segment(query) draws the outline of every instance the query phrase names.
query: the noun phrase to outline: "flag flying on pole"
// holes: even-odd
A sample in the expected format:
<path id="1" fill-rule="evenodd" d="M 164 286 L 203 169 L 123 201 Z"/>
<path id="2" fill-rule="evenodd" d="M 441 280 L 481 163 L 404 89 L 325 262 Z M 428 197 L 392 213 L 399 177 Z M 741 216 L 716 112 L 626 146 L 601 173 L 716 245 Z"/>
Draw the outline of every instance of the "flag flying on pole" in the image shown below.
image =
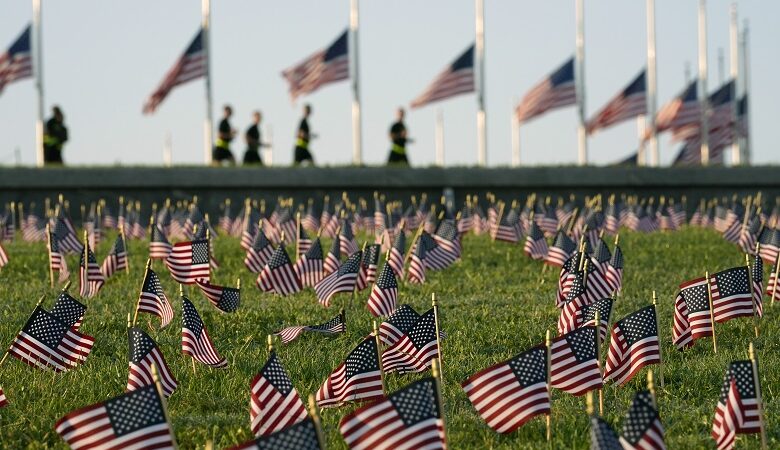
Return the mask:
<path id="1" fill-rule="evenodd" d="M 154 384 L 152 373 L 152 365 L 156 366 L 164 395 L 168 397 L 173 393 L 177 386 L 178 382 L 173 376 L 159 348 L 154 340 L 139 328 L 132 327 L 128 329 L 129 355 L 129 372 L 126 390 L 133 391 Z"/>
<path id="2" fill-rule="evenodd" d="M 701 116 L 701 107 L 697 95 L 697 80 L 694 80 L 676 97 L 668 103 L 660 108 L 656 116 L 656 129 L 658 133 L 668 130 L 674 130 L 698 124 Z M 648 133 L 647 138 L 650 138 Z"/>
<path id="3" fill-rule="evenodd" d="M 6 407 L 10 404 L 9 403 L 2 389 L 2 387 L 0 387 L 0 408 Z"/>
<path id="4" fill-rule="evenodd" d="M 273 256 L 274 252 L 273 246 L 267 237 L 262 228 L 258 227 L 257 231 L 249 245 L 246 249 L 247 252 L 244 261 L 245 266 L 253 273 L 260 273 L 267 262 Z"/>
<path id="5" fill-rule="evenodd" d="M 587 126 L 588 134 L 592 134 L 596 131 L 635 117 L 646 113 L 646 71 L 643 69 L 637 77 L 625 88 L 616 96 L 612 99 L 592 118 L 588 121 Z"/>
<path id="6" fill-rule="evenodd" d="M 458 95 L 475 91 L 475 86 L 474 53 L 475 47 L 473 43 L 451 64 L 433 80 L 426 90 L 411 102 L 411 107 L 416 108 L 424 106 L 431 103 Z"/>
<path id="7" fill-rule="evenodd" d="M 265 436 L 280 431 L 304 420 L 308 417 L 307 411 L 288 375 L 278 359 L 275 351 L 271 351 L 268 361 L 251 382 L 250 403 L 250 421 L 252 430 L 255 436 Z"/>
<path id="8" fill-rule="evenodd" d="M 316 52 L 298 64 L 283 71 L 282 75 L 289 84 L 290 97 L 294 100 L 299 96 L 313 92 L 327 84 L 343 80 L 349 79 L 348 30 L 344 30 L 334 42 L 326 48 Z"/>
<path id="9" fill-rule="evenodd" d="M 377 343 L 375 336 L 369 335 L 348 354 L 346 358 L 328 377 L 316 393 L 316 402 L 321 408 L 337 406 L 345 402 L 354 401 L 368 401 L 382 399 L 384 395 Z"/>
<path id="10" fill-rule="evenodd" d="M 389 263 L 390 262 L 386 262 L 380 274 L 373 287 L 368 300 L 367 306 L 372 315 L 377 316 L 389 316 L 396 308 L 398 293 L 398 286 L 394 272 Z"/>
<path id="11" fill-rule="evenodd" d="M 86 251 L 86 262 L 84 251 L 80 254 L 79 277 L 79 285 L 80 283 L 79 294 L 82 297 L 91 298 L 96 295 L 105 283 L 105 277 L 101 271 L 101 268 L 98 264 L 94 254 L 87 244 Z"/>
<path id="12" fill-rule="evenodd" d="M 149 258 L 166 260 L 172 251 L 172 247 L 165 235 L 165 234 L 159 224 L 152 224 L 152 234 L 149 245 Z"/>
<path id="13" fill-rule="evenodd" d="M 214 345 L 200 316 L 191 301 L 182 295 L 182 353 L 190 356 L 200 362 L 211 367 L 220 368 L 227 366 L 227 360 L 219 355 Z"/>
<path id="14" fill-rule="evenodd" d="M 316 237 L 308 250 L 295 262 L 294 269 L 304 287 L 314 287 L 324 276 L 324 264 L 323 253 L 320 238 Z"/>
<path id="15" fill-rule="evenodd" d="M 414 327 L 415 323 L 419 320 L 420 316 L 409 304 L 403 304 L 396 308 L 393 312 L 380 326 L 378 331 L 380 340 L 387 346 L 391 346 L 399 340 L 409 331 Z"/>
<path id="16" fill-rule="evenodd" d="M 48 233 L 48 240 L 49 260 L 50 270 L 59 272 L 59 281 L 62 282 L 69 278 L 70 273 L 68 269 L 67 262 L 60 249 L 59 243 L 54 234 L 50 230 Z"/>
<path id="17" fill-rule="evenodd" d="M 406 241 L 406 237 L 404 232 L 401 229 L 396 235 L 389 253 L 387 263 L 393 270 L 398 279 L 403 279 L 404 271 L 404 262 Z"/>
<path id="18" fill-rule="evenodd" d="M 746 265 L 732 268 L 710 275 L 709 281 L 712 299 L 712 303 L 714 318 L 717 323 L 721 323 L 739 317 L 753 317 L 753 296 L 751 286 L 749 286 L 749 269 Z"/>
<path id="19" fill-rule="evenodd" d="M 517 120 L 520 122 L 526 122 L 551 110 L 576 104 L 576 85 L 574 77 L 574 58 L 572 57 L 550 75 L 528 92 L 516 109 Z"/>
<path id="20" fill-rule="evenodd" d="M 0 94 L 6 85 L 15 81 L 33 76 L 33 64 L 31 40 L 31 30 L 32 26 L 28 25 L 17 39 L 11 45 L 6 52 L 0 54 Z"/>
<path id="21" fill-rule="evenodd" d="M 275 333 L 282 338 L 282 343 L 287 344 L 291 342 L 299 336 L 302 332 L 306 331 L 319 333 L 325 335 L 334 335 L 340 333 L 344 333 L 346 330 L 344 311 L 342 310 L 339 315 L 322 324 L 311 326 L 295 326 L 287 327 Z"/>
<path id="22" fill-rule="evenodd" d="M 342 293 L 351 293 L 355 289 L 362 256 L 362 251 L 357 251 L 351 255 L 347 261 L 336 271 L 322 279 L 315 287 L 315 292 L 318 299 L 319 303 L 328 308 L 332 298 L 335 294 Z"/>
<path id="23" fill-rule="evenodd" d="M 208 66 L 206 49 L 204 48 L 203 29 L 200 29 L 183 54 L 165 76 L 161 83 L 145 102 L 143 109 L 144 114 L 150 114 L 155 112 L 157 108 L 172 90 L 178 86 L 207 75 Z"/>
<path id="24" fill-rule="evenodd" d="M 616 433 L 609 424 L 597 415 L 590 416 L 590 434 L 591 444 L 590 448 L 593 450 L 624 450 Z"/>

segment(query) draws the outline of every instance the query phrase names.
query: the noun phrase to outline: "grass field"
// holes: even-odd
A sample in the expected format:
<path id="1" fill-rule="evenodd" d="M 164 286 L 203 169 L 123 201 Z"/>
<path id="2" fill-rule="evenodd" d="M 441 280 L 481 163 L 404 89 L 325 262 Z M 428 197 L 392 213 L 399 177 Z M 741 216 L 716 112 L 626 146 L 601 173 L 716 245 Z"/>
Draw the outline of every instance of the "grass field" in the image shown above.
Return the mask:
<path id="1" fill-rule="evenodd" d="M 541 276 L 541 265 L 522 255 L 522 247 L 491 243 L 488 237 L 466 236 L 463 260 L 443 272 L 430 272 L 425 286 L 400 286 L 399 299 L 423 313 L 429 306 L 432 291 L 440 301 L 442 329 L 448 333 L 442 347 L 444 362 L 443 395 L 450 448 L 458 449 L 509 449 L 545 447 L 544 418 L 535 419 L 511 435 L 498 435 L 486 426 L 467 399 L 459 384 L 469 375 L 543 341 L 546 330 L 555 330 L 559 310 L 554 305 L 556 270 Z M 337 308 L 326 310 L 319 306 L 311 290 L 286 299 L 262 293 L 254 286 L 254 276 L 242 265 L 243 253 L 236 238 L 219 237 L 214 250 L 222 266 L 212 277 L 213 283 L 234 285 L 239 276 L 244 287 L 238 313 L 220 314 L 196 288 L 187 288 L 219 351 L 228 359 L 228 367 L 219 371 L 199 364 L 194 374 L 188 357 L 181 354 L 178 288 L 158 261 L 155 266 L 177 314 L 172 324 L 160 332 L 158 318 L 141 314 L 139 322 L 157 341 L 180 385 L 168 402 L 176 436 L 182 448 L 199 448 L 209 439 L 220 449 L 252 438 L 249 423 L 249 382 L 267 359 L 266 335 L 286 325 L 321 323 L 336 314 Z M 658 292 L 660 329 L 663 345 L 665 388 L 657 392 L 660 414 L 666 430 L 666 445 L 672 449 L 715 448 L 709 433 L 725 367 L 729 361 L 746 358 L 749 341 L 754 338 L 752 321 L 743 318 L 717 326 L 718 353 L 714 355 L 710 339 L 704 339 L 682 354 L 670 344 L 675 288 L 683 280 L 744 263 L 744 254 L 710 230 L 688 229 L 673 233 L 637 234 L 624 231 L 620 238 L 626 261 L 623 292 L 614 306 L 613 321 L 651 302 L 652 289 Z M 33 369 L 10 357 L 0 371 L 0 382 L 12 405 L 0 411 L 0 448 L 62 448 L 66 446 L 53 429 L 54 423 L 69 411 L 122 393 L 127 381 L 126 315 L 134 310 L 147 253 L 147 242 L 131 242 L 131 273 L 111 277 L 97 297 L 84 302 L 90 307 L 81 330 L 97 339 L 85 366 L 62 375 Z M 45 245 L 17 241 L 6 246 L 12 262 L 0 272 L 0 345 L 8 346 L 42 293 L 47 295 L 44 307 L 51 308 L 57 291 L 49 288 Z M 366 289 L 347 310 L 347 333 L 334 338 L 307 335 L 277 351 L 299 393 L 311 394 L 371 328 L 372 317 L 365 308 Z M 755 342 L 760 364 L 770 448 L 780 447 L 778 393 L 780 389 L 779 308 L 767 306 L 760 337 Z M 553 448 L 589 448 L 589 428 L 584 399 L 553 391 Z M 635 391 L 645 386 L 645 370 L 624 387 L 605 387 L 605 418 L 618 429 Z M 328 448 L 346 448 L 337 429 L 339 419 L 354 407 L 324 410 L 323 423 Z M 391 392 L 423 375 L 392 375 L 386 377 Z M 758 436 L 738 437 L 736 449 L 759 448 Z M 100 261 L 107 253 L 111 239 L 105 239 L 96 252 Z M 78 272 L 76 256 L 69 256 L 71 272 Z"/>

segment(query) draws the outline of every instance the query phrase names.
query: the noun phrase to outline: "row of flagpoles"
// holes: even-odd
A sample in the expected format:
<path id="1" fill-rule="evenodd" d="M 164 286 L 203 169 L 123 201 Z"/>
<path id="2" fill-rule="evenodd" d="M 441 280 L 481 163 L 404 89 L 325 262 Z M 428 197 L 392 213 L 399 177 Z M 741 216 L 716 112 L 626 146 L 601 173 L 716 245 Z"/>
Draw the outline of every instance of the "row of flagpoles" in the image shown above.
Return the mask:
<path id="1" fill-rule="evenodd" d="M 628 159 L 638 165 L 658 166 L 660 162 L 657 136 L 660 131 L 672 130 L 675 139 L 686 142 L 675 162 L 706 165 L 723 162 L 723 148 L 731 145 L 731 165 L 750 164 L 748 97 L 747 26 L 740 40 L 735 4 L 730 7 L 730 81 L 713 94 L 707 92 L 708 78 L 706 0 L 698 0 L 698 76 L 692 93 L 687 90 L 661 109 L 657 109 L 655 26 L 655 0 L 646 0 L 647 32 L 647 65 L 632 82 L 590 119 L 586 119 L 586 105 L 584 71 L 584 0 L 575 0 L 576 21 L 575 56 L 530 90 L 517 106 L 512 118 L 512 166 L 520 165 L 520 125 L 553 109 L 576 105 L 578 118 L 577 135 L 579 165 L 589 164 L 587 136 L 602 129 L 636 117 L 641 129 L 637 154 Z M 313 92 L 325 84 L 350 79 L 352 94 L 352 164 L 363 164 L 358 40 L 359 22 L 358 0 L 350 0 L 349 27 L 335 42 L 283 72 L 293 98 Z M 476 93 L 477 106 L 478 166 L 487 166 L 487 150 L 485 98 L 484 27 L 484 0 L 475 0 L 475 42 L 439 75 L 410 105 L 415 108 L 465 93 Z M 213 137 L 213 109 L 210 61 L 210 0 L 202 0 L 202 26 L 184 53 L 169 71 L 144 105 L 144 113 L 152 114 L 174 87 L 201 77 L 205 79 L 206 114 L 204 124 L 204 161 L 211 164 Z M 44 95 L 42 78 L 41 19 L 41 0 L 33 0 L 33 22 L 4 55 L 0 55 L 0 89 L 9 82 L 34 75 L 38 104 L 38 118 L 36 124 L 37 163 L 43 166 L 43 133 Z M 443 164 L 443 129 L 441 114 L 436 115 L 436 162 Z M 727 86 L 729 90 L 724 98 L 718 94 Z M 660 118 L 665 118 L 664 126 L 659 126 Z"/>

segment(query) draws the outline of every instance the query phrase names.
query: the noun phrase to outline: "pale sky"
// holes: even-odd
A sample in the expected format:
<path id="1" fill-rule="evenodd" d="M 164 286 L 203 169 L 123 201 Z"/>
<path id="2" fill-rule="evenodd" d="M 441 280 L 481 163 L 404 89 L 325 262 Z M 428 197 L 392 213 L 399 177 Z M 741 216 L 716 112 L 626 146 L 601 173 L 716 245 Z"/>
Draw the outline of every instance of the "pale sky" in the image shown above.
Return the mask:
<path id="1" fill-rule="evenodd" d="M 202 129 L 205 112 L 204 84 L 201 79 L 175 89 L 152 116 L 141 115 L 142 104 L 193 37 L 200 24 L 200 1 L 44 1 L 43 27 L 45 99 L 47 113 L 52 104 L 62 105 L 72 140 L 65 147 L 66 164 L 161 164 L 166 133 L 172 136 L 174 164 L 197 164 L 203 161 Z M 315 106 L 310 128 L 321 137 L 310 146 L 319 164 L 345 164 L 351 161 L 351 94 L 348 82 L 330 85 L 292 105 L 280 71 L 330 43 L 348 24 L 349 0 L 300 0 L 278 1 L 238 0 L 212 3 L 212 74 L 215 119 L 226 102 L 234 107 L 233 125 L 242 135 L 255 108 L 264 111 L 264 139 L 272 128 L 276 164 L 289 164 L 302 102 Z M 360 58 L 365 163 L 383 164 L 389 148 L 387 130 L 399 105 L 407 106 L 441 70 L 474 41 L 474 2 L 467 0 L 361 1 Z M 574 53 L 574 1 L 487 0 L 485 15 L 486 39 L 486 92 L 489 165 L 507 165 L 511 158 L 511 114 L 514 101 Z M 646 62 L 645 0 L 585 0 L 587 113 L 591 116 L 634 77 Z M 752 143 L 754 163 L 779 163 L 774 122 L 780 115 L 777 86 L 780 1 L 739 0 L 740 27 L 747 18 L 750 28 Z M 428 165 L 434 162 L 434 128 L 436 111 L 440 108 L 444 114 L 446 164 L 473 165 L 476 161 L 476 97 L 471 93 L 407 113 L 408 133 L 417 140 L 407 149 L 413 165 Z M 659 107 L 685 86 L 684 68 L 687 61 L 694 77 L 697 71 L 697 0 L 657 0 L 656 8 Z M 576 113 L 572 106 L 540 117 L 521 128 L 521 163 L 531 165 L 576 163 Z M 33 164 L 36 99 L 32 79 L 9 84 L 0 96 L 0 164 L 13 164 L 15 149 L 20 149 L 22 164 Z M 719 85 L 718 50 L 723 49 L 725 74 L 729 74 L 729 0 L 708 1 L 709 72 L 710 92 Z M 623 158 L 637 147 L 637 122 L 632 120 L 589 138 L 590 159 L 593 164 L 605 164 Z M 0 18 L 0 52 L 5 50 L 31 19 L 31 2 L 4 1 Z M 660 143 L 661 161 L 666 165 L 677 151 L 664 136 Z M 233 142 L 233 153 L 240 159 L 245 147 L 242 137 Z"/>

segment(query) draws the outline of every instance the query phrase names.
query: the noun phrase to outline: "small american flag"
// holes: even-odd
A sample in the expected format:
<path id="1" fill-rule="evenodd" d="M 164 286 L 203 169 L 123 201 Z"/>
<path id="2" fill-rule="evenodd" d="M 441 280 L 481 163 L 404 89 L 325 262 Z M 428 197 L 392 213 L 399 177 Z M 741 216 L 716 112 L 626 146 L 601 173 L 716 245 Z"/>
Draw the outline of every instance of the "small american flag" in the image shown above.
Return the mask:
<path id="1" fill-rule="evenodd" d="M 778 265 L 780 262 L 780 255 L 775 262 L 771 267 L 771 269 L 766 288 L 766 295 L 770 297 L 770 301 L 773 297 L 775 301 L 780 301 L 780 284 L 777 283 Z"/>
<path id="2" fill-rule="evenodd" d="M 559 230 L 553 244 L 549 249 L 547 256 L 545 260 L 545 264 L 560 267 L 562 267 L 575 251 L 576 249 L 576 244 L 571 239 L 563 230 Z"/>
<path id="3" fill-rule="evenodd" d="M 367 245 L 363 253 L 363 257 L 360 264 L 360 267 L 356 284 L 358 290 L 362 291 L 375 281 L 378 267 L 380 248 L 378 244 Z"/>
<path id="4" fill-rule="evenodd" d="M 298 226 L 297 248 L 298 246 L 297 257 L 299 258 L 304 255 L 308 251 L 312 244 L 312 241 L 302 226 Z"/>
<path id="5" fill-rule="evenodd" d="M 394 449 L 406 448 L 413 449 L 427 449 L 434 450 L 447 449 L 442 412 L 439 408 L 440 403 L 436 380 L 432 378 L 425 378 L 409 385 L 392 394 L 385 400 L 360 408 L 341 419 L 339 429 L 348 447 L 353 450 Z"/>
<path id="6" fill-rule="evenodd" d="M 172 320 L 174 313 L 172 308 L 163 290 L 158 276 L 150 267 L 146 273 L 140 294 L 137 306 L 137 311 L 151 314 L 161 318 L 161 328 L 166 327 Z"/>
<path id="7" fill-rule="evenodd" d="M 393 243 L 390 249 L 387 263 L 393 270 L 398 279 L 403 279 L 404 273 L 404 262 L 406 242 L 406 237 L 403 231 L 399 231 L 396 235 Z"/>
<path id="8" fill-rule="evenodd" d="M 119 270 L 126 270 L 128 261 L 128 255 L 124 238 L 120 233 L 116 239 L 113 246 L 108 255 L 104 260 L 100 270 L 105 278 L 109 278 L 110 277 Z"/>
<path id="9" fill-rule="evenodd" d="M 304 229 L 310 232 L 315 233 L 319 230 L 319 223 L 317 218 L 314 213 L 313 199 L 309 199 L 308 205 L 306 211 L 306 213 L 302 216 L 301 223 Z"/>
<path id="10" fill-rule="evenodd" d="M 576 102 L 576 88 L 574 76 L 574 58 L 570 58 L 550 75 L 529 91 L 517 107 L 516 112 L 517 118 L 519 122 L 526 122 L 551 110 L 575 104 Z"/>
<path id="11" fill-rule="evenodd" d="M 352 227 L 352 225 L 349 220 L 345 219 L 342 222 L 339 236 L 340 250 L 343 254 L 351 255 L 359 250 L 357 243 L 356 243 Z"/>
<path id="12" fill-rule="evenodd" d="M 608 102 L 595 116 L 588 121 L 587 128 L 588 133 L 592 134 L 596 131 L 635 117 L 646 113 L 646 71 L 643 69 L 635 79 L 615 97 Z"/>
<path id="13" fill-rule="evenodd" d="M 551 386 L 577 396 L 583 395 L 589 391 L 602 388 L 602 377 L 597 356 L 595 337 L 596 329 L 589 326 L 578 328 L 571 332 L 553 339 L 551 349 L 551 355 L 550 378 Z"/>
<path id="14" fill-rule="evenodd" d="M 749 286 L 749 268 L 746 266 L 741 266 L 728 269 L 711 275 L 709 280 L 711 292 L 714 317 L 717 323 L 721 323 L 739 317 L 753 317 L 753 298 L 751 286 Z"/>
<path id="15" fill-rule="evenodd" d="M 545 259 L 548 253 L 548 246 L 543 233 L 535 221 L 530 224 L 530 231 L 526 238 L 524 249 L 524 253 L 532 259 L 537 260 Z"/>
<path id="16" fill-rule="evenodd" d="M 15 338 L 8 351 L 10 355 L 29 365 L 43 370 L 50 368 L 56 372 L 66 371 L 84 363 L 94 344 L 94 338 L 71 329 L 70 325 L 60 320 L 50 313 L 37 306 L 26 324 Z"/>
<path id="17" fill-rule="evenodd" d="M 348 354 L 346 358 L 328 377 L 316 394 L 316 402 L 321 408 L 338 406 L 345 402 L 356 401 L 370 401 L 385 398 L 382 383 L 382 377 L 379 365 L 379 357 L 375 335 L 369 335 L 354 349 Z"/>
<path id="18" fill-rule="evenodd" d="M 763 287 L 763 263 L 759 255 L 756 254 L 751 268 L 752 290 L 753 302 L 755 306 L 758 317 L 763 317 L 763 303 L 762 299 Z"/>
<path id="19" fill-rule="evenodd" d="M 152 224 L 152 236 L 149 245 L 149 258 L 156 259 L 167 259 L 171 253 L 172 247 L 159 224 Z"/>
<path id="20" fill-rule="evenodd" d="M 319 303 L 328 308 L 332 298 L 335 294 L 342 293 L 351 293 L 355 289 L 362 255 L 362 251 L 357 251 L 351 255 L 345 263 L 336 271 L 322 279 L 315 287 L 315 292 L 318 299 Z"/>
<path id="21" fill-rule="evenodd" d="M 237 310 L 240 303 L 240 289 L 231 287 L 214 285 L 207 281 L 203 280 L 196 280 L 196 282 L 204 294 L 213 305 L 222 312 L 231 313 Z"/>
<path id="22" fill-rule="evenodd" d="M 382 359 L 383 372 L 388 373 L 397 372 L 401 373 L 414 372 L 421 372 L 431 366 L 433 359 L 437 358 L 439 351 L 436 329 L 435 311 L 433 308 L 420 316 L 412 328 L 407 332 L 396 342 L 390 346 L 383 352 Z"/>
<path id="23" fill-rule="evenodd" d="M 97 262 L 94 254 L 87 244 L 86 250 L 87 256 L 86 263 L 84 253 L 80 254 L 79 275 L 79 295 L 82 297 L 91 298 L 95 296 L 102 287 L 105 281 L 105 277 L 101 271 L 101 269 Z"/>
<path id="24" fill-rule="evenodd" d="M 509 360 L 485 369 L 469 377 L 461 384 L 471 403 L 490 428 L 499 433 L 511 433 L 536 416 L 550 413 L 550 395 L 547 385 L 547 353 L 545 347 L 537 346 L 518 355 Z"/>
<path id="25" fill-rule="evenodd" d="M 673 333 L 673 341 L 679 350 L 692 346 L 695 340 L 703 337 L 712 336 L 713 330 L 713 325 L 710 315 L 710 307 L 707 289 L 707 280 L 703 277 L 680 284 L 680 290 L 675 301 L 675 311 Z"/>
<path id="26" fill-rule="evenodd" d="M 0 55 L 0 94 L 6 85 L 12 82 L 33 76 L 33 64 L 31 38 L 31 25 L 28 25 L 17 39 L 11 45 L 7 51 Z"/>
<path id="27" fill-rule="evenodd" d="M 333 43 L 326 48 L 316 52 L 298 64 L 283 71 L 282 76 L 288 81 L 290 94 L 293 100 L 302 95 L 312 93 L 326 84 L 349 79 L 348 31 L 346 29 Z"/>
<path id="28" fill-rule="evenodd" d="M 79 302 L 68 294 L 67 292 L 63 291 L 58 297 L 51 311 L 51 315 L 62 321 L 74 331 L 78 331 L 80 327 L 87 309 L 87 307 Z"/>
<path id="29" fill-rule="evenodd" d="M 210 280 L 210 253 L 208 240 L 198 240 L 194 241 L 180 242 L 174 245 L 171 254 L 165 261 L 173 279 L 179 283 L 184 284 L 194 284 L 197 279 Z"/>
<path id="30" fill-rule="evenodd" d="M 341 265 L 341 251 L 340 238 L 337 234 L 334 238 L 333 242 L 325 259 L 323 264 L 324 270 L 324 274 L 327 275 L 331 274 L 337 271 Z"/>
<path id="31" fill-rule="evenodd" d="M 718 449 L 731 449 L 736 434 L 751 434 L 760 432 L 760 425 L 759 406 L 757 395 L 757 381 L 754 376 L 753 367 L 751 360 L 731 361 L 724 377 L 719 400 L 716 408 L 711 435 L 717 444 Z"/>
<path id="32" fill-rule="evenodd" d="M 307 418 L 300 422 L 269 435 L 258 437 L 251 441 L 232 447 L 227 450 L 321 450 L 317 430 L 312 419 Z"/>
<path id="33" fill-rule="evenodd" d="M 300 257 L 294 265 L 294 269 L 304 287 L 314 287 L 324 276 L 323 252 L 320 240 L 318 236 L 312 243 L 307 252 Z"/>
<path id="34" fill-rule="evenodd" d="M 303 421 L 308 417 L 306 409 L 288 375 L 278 359 L 276 352 L 272 351 L 267 362 L 251 382 L 250 405 L 250 421 L 252 430 L 255 436 L 266 436 L 284 429 Z"/>
<path id="35" fill-rule="evenodd" d="M 207 76 L 208 72 L 208 55 L 205 46 L 203 29 L 200 29 L 183 54 L 165 76 L 161 83 L 148 99 L 144 105 L 143 110 L 144 114 L 152 114 L 173 89 L 178 86 L 201 77 Z"/>
<path id="36" fill-rule="evenodd" d="M 641 368 L 653 364 L 660 364 L 660 346 L 658 334 L 655 306 L 650 305 L 635 312 L 616 322 L 612 328 L 610 345 L 605 367 L 604 380 L 613 380 L 618 384 L 623 385 L 632 379 Z"/>
<path id="37" fill-rule="evenodd" d="M 613 299 L 605 297 L 596 301 L 589 305 L 584 306 L 581 310 L 581 325 L 578 326 L 599 326 L 599 336 L 601 344 L 605 341 L 609 325 L 609 321 L 611 314 L 614 301 Z M 599 312 L 599 324 L 597 325 L 595 321 L 596 312 Z"/>
<path id="38" fill-rule="evenodd" d="M 567 296 L 560 313 L 558 324 L 558 333 L 562 335 L 579 328 L 582 323 L 583 308 L 589 304 L 586 293 L 586 289 L 584 284 L 582 271 L 574 271 L 569 274 L 571 277 L 571 281 Z"/>
<path id="39" fill-rule="evenodd" d="M 425 246 L 420 244 L 420 240 L 411 250 L 411 255 L 409 261 L 409 266 L 407 270 L 407 278 L 410 284 L 423 284 L 426 279 L 426 269 L 425 260 L 427 255 Z"/>
<path id="40" fill-rule="evenodd" d="M 398 285 L 393 271 L 388 262 L 386 262 L 370 294 L 367 304 L 367 306 L 372 315 L 377 316 L 390 316 L 396 308 L 398 293 Z"/>
<path id="41" fill-rule="evenodd" d="M 601 418 L 597 416 L 592 416 L 590 419 L 590 428 L 591 450 L 624 450 L 622 445 L 617 435 L 610 425 Z"/>
<path id="42" fill-rule="evenodd" d="M 216 368 L 221 368 L 227 365 L 227 360 L 219 355 L 210 337 L 200 316 L 191 301 L 182 295 L 182 353 L 190 356 L 196 360 L 206 365 Z"/>
<path id="43" fill-rule="evenodd" d="M 302 332 L 307 331 L 324 334 L 325 335 L 334 335 L 339 333 L 343 333 L 346 331 L 346 327 L 344 311 L 342 310 L 339 315 L 322 324 L 311 326 L 295 326 L 287 327 L 275 333 L 277 335 L 281 337 L 283 344 L 288 344 L 297 338 Z"/>
<path id="44" fill-rule="evenodd" d="M 282 242 L 277 248 L 274 253 L 258 276 L 256 283 L 259 288 L 264 292 L 275 293 L 284 296 L 291 295 L 302 290 L 302 284 L 295 271 Z"/>
<path id="45" fill-rule="evenodd" d="M 411 107 L 416 108 L 441 100 L 449 98 L 458 95 L 475 91 L 474 51 L 476 47 L 472 44 L 451 64 L 433 80 L 423 93 L 411 102 Z"/>
<path id="46" fill-rule="evenodd" d="M 460 258 L 462 250 L 459 233 L 454 220 L 450 219 L 446 219 L 439 223 L 438 228 L 432 237 L 436 241 L 438 248 L 442 250 L 443 255 L 449 259 L 449 265 L 450 265 Z"/>
<path id="47" fill-rule="evenodd" d="M 666 448 L 664 441 L 664 429 L 657 410 L 654 403 L 653 396 L 647 391 L 639 391 L 635 395 L 631 405 L 626 415 L 623 423 L 622 434 L 620 441 L 624 450 L 665 450 Z"/>
<path id="48" fill-rule="evenodd" d="M 421 316 L 408 304 L 404 304 L 396 308 L 393 312 L 380 326 L 378 331 L 380 340 L 387 346 L 392 346 L 397 342 L 412 329 Z"/>
<path id="49" fill-rule="evenodd" d="M 3 391 L 2 387 L 0 387 L 0 408 L 8 407 L 9 403 Z"/>
<path id="50" fill-rule="evenodd" d="M 618 245 L 615 245 L 614 251 L 607 267 L 605 276 L 608 284 L 612 291 L 620 291 L 622 287 L 623 268 L 624 262 L 622 251 Z"/>
<path id="51" fill-rule="evenodd" d="M 274 249 L 266 235 L 261 228 L 258 228 L 253 240 L 247 249 L 247 252 L 244 261 L 245 266 L 253 273 L 260 273 L 267 262 L 270 260 L 274 253 Z"/>
<path id="52" fill-rule="evenodd" d="M 99 403 L 70 412 L 55 424 L 55 430 L 71 448 L 76 450 L 89 449 L 149 448 L 160 449 L 176 449 L 174 433 L 167 421 L 162 399 L 155 386 L 151 385 L 121 395 Z"/>
<path id="53" fill-rule="evenodd" d="M 156 366 L 164 395 L 168 397 L 173 393 L 179 383 L 173 376 L 162 354 L 154 340 L 138 327 L 130 327 L 128 331 L 129 353 L 129 371 L 126 391 L 132 391 L 155 385 L 152 373 L 152 365 Z"/>
<path id="54" fill-rule="evenodd" d="M 7 254 L 5 250 L 0 243 L 0 268 L 4 267 L 9 261 L 8 255 Z"/>
<path id="55" fill-rule="evenodd" d="M 70 274 L 68 269 L 67 262 L 60 250 L 58 241 L 54 235 L 49 230 L 48 235 L 49 260 L 50 270 L 59 272 L 59 281 L 62 282 L 68 278 Z"/>

